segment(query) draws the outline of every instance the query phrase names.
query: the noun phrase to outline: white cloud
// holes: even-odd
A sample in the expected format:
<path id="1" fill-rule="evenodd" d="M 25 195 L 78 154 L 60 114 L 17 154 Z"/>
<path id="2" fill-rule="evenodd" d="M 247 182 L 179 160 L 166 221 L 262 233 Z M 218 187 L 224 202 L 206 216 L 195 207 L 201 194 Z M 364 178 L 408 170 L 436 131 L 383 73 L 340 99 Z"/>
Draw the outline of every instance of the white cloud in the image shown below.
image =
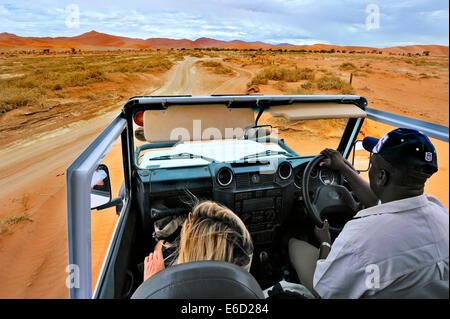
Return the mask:
<path id="1" fill-rule="evenodd" d="M 325 43 L 344 45 L 357 45 L 386 46 L 401 41 L 417 43 L 422 42 L 448 45 L 448 29 L 441 26 L 448 23 L 448 2 L 440 0 L 399 0 L 379 2 L 380 14 L 380 28 L 369 32 L 365 29 L 366 7 L 373 0 L 344 0 L 340 1 L 328 0 L 317 1 L 309 0 L 255 0 L 251 1 L 233 0 L 161 0 L 109 0 L 107 7 L 103 1 L 81 0 L 43 0 L 39 1 L 9 0 L 0 0 L 0 32 L 9 32 L 24 36 L 46 36 L 50 35 L 71 36 L 92 30 L 118 35 L 144 39 L 152 37 L 185 38 L 193 40 L 200 37 L 212 37 L 222 40 L 262 41 L 272 43 L 308 44 Z M 80 29 L 68 29 L 65 24 L 66 16 L 65 7 L 75 2 L 80 8 Z"/>
<path id="2" fill-rule="evenodd" d="M 307 39 L 287 38 L 281 38 L 279 39 L 269 39 L 265 42 L 272 44 L 276 44 L 287 43 L 294 45 L 304 45 L 323 44 L 330 44 L 330 42 L 326 40 L 316 39 Z"/>
<path id="3" fill-rule="evenodd" d="M 8 15 L 9 13 L 9 11 L 4 6 L 0 5 L 0 15 Z"/>
<path id="4" fill-rule="evenodd" d="M 437 19 L 446 19 L 448 22 L 449 16 L 449 11 L 447 10 L 434 10 L 436 11 L 424 12 L 423 13 L 423 14 L 426 18 L 434 20 Z"/>

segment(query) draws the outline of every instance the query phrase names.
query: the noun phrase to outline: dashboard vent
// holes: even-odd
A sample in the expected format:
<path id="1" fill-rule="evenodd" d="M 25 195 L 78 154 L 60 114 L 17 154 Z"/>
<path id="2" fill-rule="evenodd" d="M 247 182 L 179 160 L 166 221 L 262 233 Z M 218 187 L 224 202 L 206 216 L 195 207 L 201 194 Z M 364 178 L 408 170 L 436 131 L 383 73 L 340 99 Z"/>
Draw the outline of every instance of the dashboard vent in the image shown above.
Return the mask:
<path id="1" fill-rule="evenodd" d="M 262 184 L 269 184 L 274 182 L 275 178 L 275 174 L 260 174 L 260 179 Z"/>
<path id="2" fill-rule="evenodd" d="M 257 173 L 249 173 L 237 174 L 236 177 L 236 187 L 239 188 L 244 188 L 248 187 L 252 185 L 269 184 L 273 183 L 275 180 L 275 174 L 262 174 L 255 172 Z"/>
<path id="3" fill-rule="evenodd" d="M 220 186 L 225 187 L 230 185 L 233 179 L 233 175 L 232 170 L 226 167 L 224 167 L 220 169 L 217 174 L 217 182 L 218 182 Z"/>
<path id="4" fill-rule="evenodd" d="M 244 188 L 249 186 L 250 184 L 250 175 L 249 173 L 246 173 L 242 174 L 237 174 L 236 177 L 236 187 L 239 188 Z"/>
<path id="5" fill-rule="evenodd" d="M 293 170 L 291 164 L 290 164 L 287 162 L 282 162 L 279 166 L 278 170 L 278 174 L 279 176 L 282 180 L 286 180 L 290 178 L 292 174 Z"/>

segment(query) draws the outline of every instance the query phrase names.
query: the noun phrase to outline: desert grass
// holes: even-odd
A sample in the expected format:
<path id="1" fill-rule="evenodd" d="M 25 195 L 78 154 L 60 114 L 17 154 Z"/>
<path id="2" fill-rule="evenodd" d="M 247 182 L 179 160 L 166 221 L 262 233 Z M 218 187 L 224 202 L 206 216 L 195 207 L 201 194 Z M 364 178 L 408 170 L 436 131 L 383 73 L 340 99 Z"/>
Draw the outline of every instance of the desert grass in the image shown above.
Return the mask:
<path id="1" fill-rule="evenodd" d="M 0 60 L 0 75 L 11 75 L 20 74 L 16 76 L 8 76 L 0 77 L 0 114 L 25 106 L 38 106 L 42 108 L 49 107 L 47 101 L 52 98 L 65 97 L 64 89 L 75 87 L 85 87 L 95 83 L 109 81 L 110 75 L 115 73 L 128 74 L 144 73 L 154 71 L 165 71 L 171 68 L 174 63 L 169 55 L 157 53 L 127 55 L 115 54 L 47 57 L 13 57 Z"/>
<path id="2" fill-rule="evenodd" d="M 314 80 L 315 76 L 314 70 L 310 68 L 288 68 L 270 67 L 272 68 L 265 69 L 261 71 L 249 82 L 247 86 L 250 87 L 254 85 L 264 84 L 268 84 L 269 80 L 277 81 L 292 82 L 297 82 L 301 80 Z"/>
<path id="3" fill-rule="evenodd" d="M 317 80 L 317 88 L 323 90 L 338 90 L 343 94 L 353 94 L 354 90 L 350 83 L 344 81 L 339 77 L 335 75 L 326 75 L 324 76 L 323 76 Z"/>
<path id="4" fill-rule="evenodd" d="M 30 208 L 30 194 L 26 193 L 23 193 L 21 198 L 14 200 L 19 202 L 20 208 L 20 210 L 24 212 L 18 215 L 13 215 L 5 217 L 1 219 L 0 220 L 0 236 L 5 233 L 9 232 L 9 230 L 10 226 L 18 224 L 24 221 L 28 221 L 32 222 L 33 220 L 28 213 L 28 211 Z"/>
<path id="5" fill-rule="evenodd" d="M 340 70 L 349 71 L 347 70 L 354 71 L 352 70 L 357 70 L 357 68 L 353 63 L 349 62 L 346 62 L 342 63 L 339 67 Z"/>
<path id="6" fill-rule="evenodd" d="M 221 63 L 217 61 L 202 61 L 201 64 L 204 67 L 209 68 L 212 72 L 216 74 L 229 75 L 233 73 L 233 70 L 225 66 Z"/>
<path id="7" fill-rule="evenodd" d="M 300 68 L 296 67 L 292 68 L 287 68 L 273 67 L 263 70 L 253 77 L 251 81 L 247 83 L 248 90 L 252 90 L 254 92 L 259 91 L 258 85 L 265 85 L 270 84 L 269 81 L 277 81 L 274 85 L 275 87 L 288 94 L 313 94 L 315 89 L 320 90 L 337 90 L 344 94 L 353 94 L 354 90 L 351 84 L 341 79 L 341 78 L 331 71 L 326 70 L 325 74 L 318 79 L 316 79 L 314 70 L 310 68 Z M 305 81 L 298 86 L 293 88 L 288 86 L 285 82 L 301 82 Z M 343 65 L 345 69 L 358 70 L 352 63 Z M 358 72 L 362 74 L 362 70 Z"/>
<path id="8" fill-rule="evenodd" d="M 9 216 L 4 218 L 0 220 L 0 236 L 8 232 L 10 226 L 15 225 L 24 221 L 28 221 L 32 222 L 33 220 L 28 213 L 25 212 L 25 213 L 18 215 Z"/>
<path id="9" fill-rule="evenodd" d="M 207 67 L 217 67 L 223 65 L 220 62 L 216 61 L 202 61 L 201 64 L 202 66 Z"/>
<path id="10" fill-rule="evenodd" d="M 432 59 L 418 58 L 409 58 L 403 60 L 408 64 L 412 64 L 416 66 L 425 66 L 430 67 L 447 68 L 448 70 L 449 64 L 448 60 L 446 61 L 442 61 L 442 59 L 438 59 L 436 58 Z"/>

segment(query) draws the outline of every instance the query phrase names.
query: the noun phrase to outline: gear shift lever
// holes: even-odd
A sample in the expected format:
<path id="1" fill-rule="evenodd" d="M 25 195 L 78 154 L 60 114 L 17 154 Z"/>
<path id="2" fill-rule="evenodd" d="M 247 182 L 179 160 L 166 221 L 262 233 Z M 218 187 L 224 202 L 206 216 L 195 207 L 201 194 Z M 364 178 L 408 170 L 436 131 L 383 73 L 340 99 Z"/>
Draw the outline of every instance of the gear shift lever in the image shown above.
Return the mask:
<path id="1" fill-rule="evenodd" d="M 266 251 L 262 251 L 259 255 L 260 265 L 261 263 L 261 269 L 263 273 L 269 275 L 269 276 L 272 275 L 272 269 L 271 265 L 269 261 L 269 257 Z"/>

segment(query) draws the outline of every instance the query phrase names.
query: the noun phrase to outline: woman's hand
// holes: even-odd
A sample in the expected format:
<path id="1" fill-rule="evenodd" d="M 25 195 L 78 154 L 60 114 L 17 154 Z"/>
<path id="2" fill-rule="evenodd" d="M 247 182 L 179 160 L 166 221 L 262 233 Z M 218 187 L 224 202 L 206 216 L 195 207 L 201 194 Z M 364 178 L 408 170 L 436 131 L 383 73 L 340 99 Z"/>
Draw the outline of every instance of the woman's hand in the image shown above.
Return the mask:
<path id="1" fill-rule="evenodd" d="M 159 241 L 155 247 L 154 252 L 145 258 L 144 265 L 144 281 L 146 280 L 158 272 L 164 269 L 165 269 L 164 262 L 163 253 L 162 255 L 162 250 L 163 240 Z"/>

